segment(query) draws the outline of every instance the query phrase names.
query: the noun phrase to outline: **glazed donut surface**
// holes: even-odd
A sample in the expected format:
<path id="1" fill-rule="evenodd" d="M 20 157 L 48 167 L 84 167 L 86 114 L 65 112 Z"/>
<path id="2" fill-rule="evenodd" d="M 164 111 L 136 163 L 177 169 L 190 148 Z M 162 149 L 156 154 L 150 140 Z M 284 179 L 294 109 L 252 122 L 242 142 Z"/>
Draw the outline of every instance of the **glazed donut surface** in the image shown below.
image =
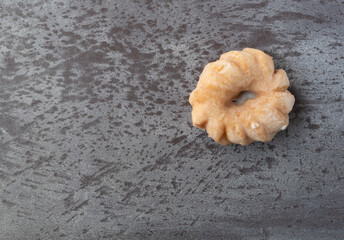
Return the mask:
<path id="1" fill-rule="evenodd" d="M 292 110 L 295 100 L 294 96 L 286 89 L 289 87 L 289 80 L 285 71 L 281 69 L 275 71 L 273 61 L 271 57 L 260 50 L 250 48 L 246 48 L 241 51 L 231 51 L 223 54 L 219 60 L 210 63 L 206 65 L 200 77 L 195 90 L 190 94 L 189 101 L 192 107 L 192 121 L 195 126 L 201 129 L 205 129 L 210 137 L 220 144 L 225 145 L 233 143 L 247 145 L 255 141 L 269 142 L 280 130 L 285 130 L 289 123 L 288 113 Z M 241 104 L 236 103 L 235 100 L 243 91 L 248 91 L 254 93 L 255 97 L 247 100 Z"/>

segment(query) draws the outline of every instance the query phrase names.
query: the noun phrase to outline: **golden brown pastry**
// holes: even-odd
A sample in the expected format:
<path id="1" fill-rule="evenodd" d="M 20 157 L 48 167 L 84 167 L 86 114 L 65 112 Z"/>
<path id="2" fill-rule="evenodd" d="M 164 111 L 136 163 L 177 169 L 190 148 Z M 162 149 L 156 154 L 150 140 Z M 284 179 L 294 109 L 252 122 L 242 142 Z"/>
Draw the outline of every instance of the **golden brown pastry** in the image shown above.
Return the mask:
<path id="1" fill-rule="evenodd" d="M 224 54 L 215 62 L 207 64 L 200 76 L 196 89 L 191 94 L 189 100 L 192 107 L 192 121 L 195 126 L 202 129 L 206 129 L 210 137 L 220 144 L 225 145 L 232 143 L 247 145 L 255 141 L 269 142 L 280 130 L 285 130 L 289 122 L 288 113 L 292 110 L 295 100 L 294 96 L 286 89 L 289 87 L 289 82 L 286 72 L 281 69 L 275 71 L 273 61 L 271 57 L 260 50 L 250 48 L 246 48 L 241 51 L 231 51 Z M 255 98 L 246 100 L 243 104 L 239 104 L 233 101 L 242 91 L 249 91 L 255 94 Z"/>

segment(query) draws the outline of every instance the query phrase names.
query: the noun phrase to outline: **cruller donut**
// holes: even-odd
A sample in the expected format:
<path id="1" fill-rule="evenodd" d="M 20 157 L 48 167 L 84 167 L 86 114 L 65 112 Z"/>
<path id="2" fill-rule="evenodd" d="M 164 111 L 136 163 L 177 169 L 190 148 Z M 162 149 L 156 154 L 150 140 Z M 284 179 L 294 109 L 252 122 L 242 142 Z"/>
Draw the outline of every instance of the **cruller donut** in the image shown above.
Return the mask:
<path id="1" fill-rule="evenodd" d="M 201 129 L 206 129 L 210 137 L 220 144 L 225 145 L 232 143 L 247 145 L 255 141 L 269 142 L 280 130 L 285 130 L 289 122 L 288 113 L 292 110 L 295 100 L 294 96 L 286 89 L 289 87 L 289 82 L 286 72 L 281 69 L 275 71 L 273 61 L 271 57 L 260 50 L 250 48 L 246 48 L 241 51 L 231 51 L 223 54 L 218 61 L 207 64 L 200 76 L 196 89 L 190 94 L 189 101 L 193 108 L 192 113 L 192 121 L 195 126 Z M 254 93 L 255 97 L 247 100 L 241 104 L 236 103 L 235 100 L 243 91 L 249 91 Z"/>

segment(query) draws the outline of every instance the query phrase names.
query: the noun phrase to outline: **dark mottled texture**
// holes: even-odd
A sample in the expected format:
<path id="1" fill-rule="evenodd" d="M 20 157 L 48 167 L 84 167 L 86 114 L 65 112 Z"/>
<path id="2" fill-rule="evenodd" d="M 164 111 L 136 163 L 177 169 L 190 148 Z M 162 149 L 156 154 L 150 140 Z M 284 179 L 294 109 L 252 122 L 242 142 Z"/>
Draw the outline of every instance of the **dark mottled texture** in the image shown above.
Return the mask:
<path id="1" fill-rule="evenodd" d="M 90 0 L 82 1 L 60 0 L 0 0 L 0 73 L 0 239 L 271 239 L 344 239 L 344 121 L 343 117 L 344 7 L 343 1 L 178 1 L 112 1 Z M 273 55 L 277 67 L 285 69 L 290 77 L 291 91 L 296 97 L 296 104 L 290 116 L 290 127 L 276 136 L 271 143 L 256 143 L 246 147 L 235 145 L 223 147 L 213 142 L 204 132 L 192 127 L 188 95 L 195 86 L 199 75 L 205 64 L 218 58 L 222 52 L 253 46 Z"/>

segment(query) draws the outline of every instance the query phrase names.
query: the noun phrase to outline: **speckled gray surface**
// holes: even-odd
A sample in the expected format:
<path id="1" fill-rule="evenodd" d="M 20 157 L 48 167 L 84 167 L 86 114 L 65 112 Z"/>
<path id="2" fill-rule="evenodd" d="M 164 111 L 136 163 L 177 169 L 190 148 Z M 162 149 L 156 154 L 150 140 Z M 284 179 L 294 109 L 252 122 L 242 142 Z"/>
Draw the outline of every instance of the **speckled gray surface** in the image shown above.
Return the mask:
<path id="1" fill-rule="evenodd" d="M 0 82 L 0 239 L 344 239 L 344 121 L 343 117 L 344 5 L 341 1 L 219 1 L 94 1 L 2 0 L 0 4 L 0 45 L 1 49 Z M 276 136 L 271 143 L 256 143 L 246 147 L 235 145 L 225 147 L 215 144 L 204 132 L 192 127 L 188 95 L 195 86 L 199 75 L 206 63 L 217 59 L 222 52 L 254 46 L 265 51 L 274 57 L 276 67 L 285 69 L 290 77 L 291 91 L 296 96 L 296 104 L 290 116 L 290 127 Z"/>

